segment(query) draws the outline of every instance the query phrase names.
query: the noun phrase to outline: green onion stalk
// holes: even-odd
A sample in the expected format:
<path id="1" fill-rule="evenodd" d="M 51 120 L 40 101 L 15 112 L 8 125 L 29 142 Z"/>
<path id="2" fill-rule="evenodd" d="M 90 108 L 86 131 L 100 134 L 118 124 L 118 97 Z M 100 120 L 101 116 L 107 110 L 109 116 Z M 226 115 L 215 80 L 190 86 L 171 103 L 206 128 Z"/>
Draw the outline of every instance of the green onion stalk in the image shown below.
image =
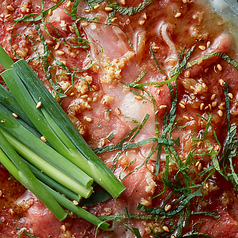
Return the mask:
<path id="1" fill-rule="evenodd" d="M 125 189 L 124 185 L 120 182 L 104 163 L 92 150 L 85 141 L 63 110 L 33 71 L 24 60 L 20 60 L 11 66 L 16 72 L 25 86 L 25 91 L 32 96 L 32 100 L 37 104 L 40 100 L 42 104 L 41 110 L 43 116 L 51 126 L 52 130 L 50 132 L 47 126 L 47 131 L 38 125 L 37 126 L 39 120 L 35 123 L 35 119 L 30 117 L 30 113 L 24 107 L 26 100 L 21 103 L 21 97 L 19 92 L 15 93 L 10 89 L 19 104 L 40 132 L 45 135 L 50 144 L 58 151 L 94 179 L 96 183 L 97 183 L 110 193 L 112 197 L 118 197 Z M 60 135 L 59 138 L 62 143 L 61 145 L 53 139 L 52 134 Z"/>
<path id="2" fill-rule="evenodd" d="M 63 194 L 68 198 L 74 201 L 80 202 L 82 198 L 81 196 L 73 192 L 66 187 L 65 187 L 48 176 L 38 169 L 33 165 L 23 158 L 22 159 L 32 172 L 38 180 L 42 181 L 42 182 L 50 187 L 56 191 L 57 191 L 62 194 Z"/>
<path id="3" fill-rule="evenodd" d="M 91 177 L 113 197 L 115 198 L 121 195 L 121 194 L 125 189 L 124 185 L 120 182 L 112 172 L 96 154 L 91 149 L 80 134 L 77 129 L 60 106 L 53 97 L 25 60 L 20 60 L 13 64 L 12 64 L 11 60 L 7 60 L 8 64 L 1 62 L 3 61 L 0 57 L 0 62 L 6 70 L 1 74 L 5 82 L 15 99 L 34 126 L 46 139 L 50 143 L 52 147 L 82 170 Z M 36 108 L 39 102 L 41 103 L 41 108 Z M 3 53 L 3 56 L 8 58 L 9 56 Z"/>
<path id="4" fill-rule="evenodd" d="M 42 203 L 46 205 L 52 213 L 56 216 L 58 220 L 62 221 L 66 218 L 67 214 L 64 210 L 39 181 L 38 181 L 34 175 L 24 162 L 22 160 L 12 146 L 5 137 L 1 131 L 0 132 L 0 141 L 1 139 L 0 148 L 0 161 L 9 172 L 23 185 L 39 198 L 42 202 Z"/>
<path id="5" fill-rule="evenodd" d="M 93 181 L 91 177 L 90 177 L 72 163 L 66 159 L 64 157 L 33 134 L 25 127 L 25 123 L 14 117 L 4 106 L 0 104 L 0 127 L 5 133 L 9 140 L 11 140 L 13 145 L 18 152 L 20 154 L 29 160 L 37 167 L 52 176 L 54 170 L 57 171 L 57 170 L 62 171 L 61 174 L 64 173 L 68 175 L 69 179 L 74 180 L 79 184 L 79 188 L 86 191 L 84 188 L 89 189 L 88 192 L 92 192 L 90 187 Z M 67 184 L 65 180 L 60 175 L 56 173 L 55 176 L 56 180 L 62 180 L 62 182 Z M 80 195 L 84 196 L 80 191 L 82 190 L 80 189 L 77 191 L 81 193 Z"/>
<path id="6" fill-rule="evenodd" d="M 23 185 L 38 197 L 51 211 L 57 218 L 60 222 L 66 218 L 67 214 L 63 208 L 58 204 L 60 204 L 67 209 L 71 211 L 75 214 L 84 219 L 97 226 L 103 230 L 107 230 L 109 224 L 101 220 L 95 216 L 80 207 L 77 206 L 72 202 L 42 182 L 37 179 L 22 159 L 17 153 L 0 130 L 0 138 L 1 142 L 0 147 L 0 161 L 9 172 Z"/>
<path id="7" fill-rule="evenodd" d="M 0 85 L 0 161 L 13 176 L 28 189 L 38 197 L 61 222 L 68 215 L 60 205 L 66 208 L 95 225 L 104 230 L 108 228 L 109 224 L 94 216 L 64 197 L 80 202 L 82 197 L 87 198 L 92 194 L 93 190 L 92 186 L 94 181 L 107 191 L 109 196 L 116 198 L 121 195 L 125 188 L 112 172 L 87 144 L 67 115 L 56 101 L 37 76 L 24 60 L 20 60 L 15 63 L 11 59 L 0 45 L 0 64 L 6 69 L 1 75 L 4 80 L 8 90 L 2 85 Z"/>

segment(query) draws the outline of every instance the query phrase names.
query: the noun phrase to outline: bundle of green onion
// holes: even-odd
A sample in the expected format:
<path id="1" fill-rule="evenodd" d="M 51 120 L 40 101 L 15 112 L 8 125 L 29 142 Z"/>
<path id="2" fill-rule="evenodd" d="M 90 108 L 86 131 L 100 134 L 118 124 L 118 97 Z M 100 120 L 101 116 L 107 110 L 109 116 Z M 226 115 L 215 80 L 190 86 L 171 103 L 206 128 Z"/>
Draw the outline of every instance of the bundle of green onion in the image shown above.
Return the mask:
<path id="1" fill-rule="evenodd" d="M 66 216 L 66 212 L 59 204 L 104 230 L 108 228 L 109 224 L 94 216 L 80 207 L 75 205 L 71 200 L 79 202 L 82 197 L 88 199 L 93 192 L 93 183 L 95 182 L 107 191 L 114 198 L 120 196 L 125 189 L 124 185 L 119 181 L 103 162 L 90 148 L 66 114 L 28 64 L 24 60 L 20 60 L 15 63 L 11 59 L 0 45 L 0 64 L 6 69 L 1 75 L 10 91 L 10 92 L 1 85 L 0 86 L 0 161 L 14 177 L 39 198 L 52 212 L 61 222 Z"/>

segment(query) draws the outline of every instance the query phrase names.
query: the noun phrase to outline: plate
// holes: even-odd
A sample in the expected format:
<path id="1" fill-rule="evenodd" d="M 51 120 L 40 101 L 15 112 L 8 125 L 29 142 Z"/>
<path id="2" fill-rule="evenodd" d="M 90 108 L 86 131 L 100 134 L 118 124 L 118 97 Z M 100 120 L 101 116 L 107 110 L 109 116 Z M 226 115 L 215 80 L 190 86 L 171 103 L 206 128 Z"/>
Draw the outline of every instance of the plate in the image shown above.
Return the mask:
<path id="1" fill-rule="evenodd" d="M 210 3 L 212 8 L 222 17 L 225 22 L 227 22 L 227 26 L 234 36 L 237 42 L 238 42 L 238 1 L 236 0 L 209 0 Z"/>

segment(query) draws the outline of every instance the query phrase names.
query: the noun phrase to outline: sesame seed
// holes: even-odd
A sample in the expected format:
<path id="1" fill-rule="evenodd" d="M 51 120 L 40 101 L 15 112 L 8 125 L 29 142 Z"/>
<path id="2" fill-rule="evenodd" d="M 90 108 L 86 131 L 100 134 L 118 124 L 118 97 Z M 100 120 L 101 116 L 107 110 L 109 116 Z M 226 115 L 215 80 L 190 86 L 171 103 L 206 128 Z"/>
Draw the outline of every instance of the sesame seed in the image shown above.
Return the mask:
<path id="1" fill-rule="evenodd" d="M 12 209 L 10 212 L 10 213 L 13 217 L 15 214 L 14 210 Z"/>
<path id="2" fill-rule="evenodd" d="M 71 92 L 70 95 L 71 96 L 75 95 L 75 93 L 73 92 Z"/>
<path id="3" fill-rule="evenodd" d="M 86 13 L 90 13 L 90 9 L 84 9 L 85 14 Z"/>
<path id="4" fill-rule="evenodd" d="M 62 224 L 61 229 L 64 233 L 66 231 L 66 227 L 67 226 L 63 225 Z"/>
<path id="5" fill-rule="evenodd" d="M 89 95 L 85 94 L 80 97 L 83 99 L 85 99 L 89 97 L 87 96 Z"/>
<path id="6" fill-rule="evenodd" d="M 197 144 L 198 149 L 201 145 L 203 143 L 200 141 L 198 142 L 197 143 Z"/>
<path id="7" fill-rule="evenodd" d="M 9 4 L 6 8 L 8 9 L 6 10 L 12 11 L 16 10 L 10 5 Z"/>
<path id="8" fill-rule="evenodd" d="M 116 113 L 117 115 L 121 115 L 121 110 L 118 108 L 116 108 Z"/>
<path id="9" fill-rule="evenodd" d="M 58 50 L 60 46 L 60 43 L 58 43 L 55 47 L 55 48 L 53 49 Z"/>
<path id="10" fill-rule="evenodd" d="M 166 206 L 165 209 L 166 212 L 170 210 L 172 206 L 170 204 Z"/>
<path id="11" fill-rule="evenodd" d="M 59 60 L 65 65 L 66 67 L 66 61 L 62 60 Z"/>
<path id="12" fill-rule="evenodd" d="M 92 118 L 88 117 L 87 117 L 84 119 L 88 122 L 91 122 L 92 120 Z"/>
<path id="13" fill-rule="evenodd" d="M 57 0 L 53 0 L 54 3 L 57 3 L 59 1 Z"/>
<path id="14" fill-rule="evenodd" d="M 107 103 L 112 103 L 114 101 L 114 97 L 113 96 L 105 95 L 103 99 L 102 104 L 105 105 Z"/>
<path id="15" fill-rule="evenodd" d="M 157 91 L 158 96 L 160 94 L 161 90 L 159 88 Z"/>
<path id="16" fill-rule="evenodd" d="M 46 43 L 51 46 L 54 45 L 54 42 L 50 40 L 46 40 Z"/>
<path id="17" fill-rule="evenodd" d="M 38 102 L 36 106 L 37 109 L 41 107 L 42 103 L 40 102 Z"/>
<path id="18" fill-rule="evenodd" d="M 219 105 L 224 106 L 225 106 L 225 102 L 223 102 Z"/>
<path id="19" fill-rule="evenodd" d="M 200 50 L 204 51 L 206 48 L 205 46 L 201 45 L 199 47 Z"/>
<path id="20" fill-rule="evenodd" d="M 208 104 L 209 109 L 211 112 L 212 108 L 212 105 L 210 104 Z"/>
<path id="21" fill-rule="evenodd" d="M 94 90 L 98 90 L 98 87 L 96 85 L 92 85 L 92 87 Z"/>
<path id="22" fill-rule="evenodd" d="M 148 14 L 144 13 L 143 17 L 146 21 L 147 17 L 147 15 Z"/>
<path id="23" fill-rule="evenodd" d="M 160 47 L 158 46 L 153 46 L 153 50 L 155 50 L 155 51 L 160 49 Z"/>
<path id="24" fill-rule="evenodd" d="M 139 25 L 142 25 L 140 26 L 144 25 L 145 21 L 146 20 L 140 20 L 139 23 Z"/>
<path id="25" fill-rule="evenodd" d="M 83 22 L 82 21 L 81 26 L 84 27 L 88 26 L 88 23 L 87 22 Z"/>
<path id="26" fill-rule="evenodd" d="M 190 72 L 188 69 L 185 73 L 185 75 L 188 79 L 189 78 L 191 73 Z"/>
<path id="27" fill-rule="evenodd" d="M 169 232 L 169 228 L 167 226 L 163 226 L 162 229 L 167 232 Z"/>
<path id="28" fill-rule="evenodd" d="M 151 172 L 154 173 L 155 169 L 155 168 L 152 164 L 151 166 Z"/>
<path id="29" fill-rule="evenodd" d="M 52 16 L 52 9 L 49 9 L 48 14 L 50 16 Z"/>
<path id="30" fill-rule="evenodd" d="M 13 117 L 17 118 L 19 116 L 17 114 L 13 112 L 13 114 L 12 112 Z"/>
<path id="31" fill-rule="evenodd" d="M 211 98 L 209 99 L 214 100 L 215 99 L 216 95 L 217 94 L 212 94 Z"/>
<path id="32" fill-rule="evenodd" d="M 204 71 L 204 73 L 207 73 L 209 69 L 210 68 L 206 68 Z"/>
<path id="33" fill-rule="evenodd" d="M 202 164 L 200 162 L 198 166 L 198 171 L 201 171 L 202 169 Z"/>
<path id="34" fill-rule="evenodd" d="M 219 83 L 221 87 L 222 86 L 224 85 L 224 80 L 223 79 L 219 79 Z"/>
<path id="35" fill-rule="evenodd" d="M 183 103 L 179 103 L 180 107 L 184 109 L 186 107 Z"/>
<path id="36" fill-rule="evenodd" d="M 135 99 L 140 100 L 144 99 L 140 96 L 135 96 Z"/>
<path id="37" fill-rule="evenodd" d="M 88 210 L 88 207 L 86 206 L 82 206 L 82 209 L 87 210 Z"/>
<path id="38" fill-rule="evenodd" d="M 201 103 L 200 106 L 200 110 L 203 110 L 204 106 L 204 103 Z"/>
<path id="39" fill-rule="evenodd" d="M 115 17 L 114 17 L 111 22 L 113 23 L 114 22 L 119 18 Z"/>
<path id="40" fill-rule="evenodd" d="M 66 5 L 66 7 L 70 7 L 71 3 L 71 1 L 68 1 Z"/>
<path id="41" fill-rule="evenodd" d="M 94 8 L 95 10 L 99 8 L 101 6 L 98 4 L 94 6 Z"/>
<path id="42" fill-rule="evenodd" d="M 204 110 L 207 110 L 208 108 L 208 106 L 205 106 Z"/>
<path id="43" fill-rule="evenodd" d="M 179 12 L 175 14 L 175 18 L 179 18 L 182 14 Z"/>
<path id="44" fill-rule="evenodd" d="M 216 102 L 212 102 L 212 107 L 216 107 L 218 103 L 215 101 Z"/>
<path id="45" fill-rule="evenodd" d="M 189 117 L 185 115 L 186 116 L 183 116 L 184 119 L 189 120 L 191 119 Z"/>
<path id="46" fill-rule="evenodd" d="M 102 138 L 101 143 L 102 148 L 104 146 L 106 142 L 105 139 L 103 139 Z"/>
<path id="47" fill-rule="evenodd" d="M 219 151 L 220 147 L 218 144 L 215 148 L 215 151 Z"/>
<path id="48" fill-rule="evenodd" d="M 166 109 L 167 107 L 167 105 L 162 105 L 158 108 L 161 109 Z"/>
<path id="49" fill-rule="evenodd" d="M 171 237 L 172 238 L 176 238 L 173 234 Z M 183 1 L 184 1 L 185 0 L 183 0 Z"/>
<path id="50" fill-rule="evenodd" d="M 223 115 L 223 111 L 222 110 L 218 110 L 218 114 L 221 118 Z"/>
<path id="51" fill-rule="evenodd" d="M 196 168 L 200 163 L 200 161 L 197 161 L 195 165 Z"/>
<path id="52" fill-rule="evenodd" d="M 207 43 L 207 48 L 210 47 L 211 43 L 209 40 Z"/>
<path id="53" fill-rule="evenodd" d="M 113 12 L 113 8 L 109 7 L 105 7 L 105 11 L 111 12 L 112 10 Z"/>
<path id="54" fill-rule="evenodd" d="M 73 204 L 77 206 L 79 204 L 78 201 L 74 200 L 73 199 Z"/>
<path id="55" fill-rule="evenodd" d="M 56 52 L 58 53 L 57 54 L 60 56 L 65 54 L 65 52 L 60 50 Z"/>
<path id="56" fill-rule="evenodd" d="M 41 136 L 41 140 L 44 142 L 47 142 L 46 138 L 43 136 Z"/>
<path id="57" fill-rule="evenodd" d="M 201 59 L 198 63 L 198 65 L 201 65 L 203 63 L 203 59 Z"/>
<path id="58" fill-rule="evenodd" d="M 11 16 L 11 14 L 7 14 L 6 16 L 5 14 L 5 19 L 9 19 Z"/>
<path id="59" fill-rule="evenodd" d="M 7 31 L 12 31 L 13 29 L 13 27 L 9 27 L 8 29 L 7 27 Z"/>
<path id="60" fill-rule="evenodd" d="M 2 197 L 3 193 L 1 189 L 0 192 L 0 197 Z"/>
<path id="61" fill-rule="evenodd" d="M 219 71 L 222 71 L 222 66 L 219 64 L 217 64 L 217 67 Z"/>
<path id="62" fill-rule="evenodd" d="M 71 33 L 75 33 L 75 30 L 73 26 L 69 26 L 69 31 L 70 29 Z"/>
<path id="63" fill-rule="evenodd" d="M 222 110 L 226 110 L 225 109 L 221 104 L 220 106 L 219 104 L 218 109 Z"/>
<path id="64" fill-rule="evenodd" d="M 233 99 L 233 94 L 232 93 L 228 93 L 229 98 L 232 99 Z"/>
<path id="65" fill-rule="evenodd" d="M 126 4 L 126 1 L 125 0 L 121 0 L 121 4 L 124 5 Z"/>

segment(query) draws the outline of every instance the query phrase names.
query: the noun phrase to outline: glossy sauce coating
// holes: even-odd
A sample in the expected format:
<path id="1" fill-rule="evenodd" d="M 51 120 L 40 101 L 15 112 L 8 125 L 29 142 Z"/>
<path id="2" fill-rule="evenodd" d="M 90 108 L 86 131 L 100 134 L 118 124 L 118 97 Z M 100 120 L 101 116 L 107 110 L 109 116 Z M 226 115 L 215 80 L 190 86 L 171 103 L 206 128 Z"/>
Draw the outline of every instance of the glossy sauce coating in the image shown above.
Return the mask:
<path id="1" fill-rule="evenodd" d="M 109 12 L 106 1 L 90 10 L 86 4 L 81 2 L 76 13 L 80 16 L 89 18 L 98 17 L 100 24 L 83 20 L 77 23 L 77 29 L 89 46 L 90 58 L 83 48 L 73 48 L 78 45 L 73 41 L 70 47 L 61 40 L 78 39 L 70 17 L 65 12 L 65 8 L 71 9 L 73 3 L 65 2 L 45 18 L 45 22 L 52 22 L 46 25 L 48 32 L 40 25 L 41 32 L 53 56 L 48 56 L 49 70 L 52 77 L 56 74 L 57 82 L 68 98 L 63 98 L 62 106 L 91 147 L 95 148 L 116 144 L 126 136 L 136 125 L 127 121 L 129 117 L 141 122 L 147 112 L 151 116 L 134 141 L 136 142 L 153 137 L 155 133 L 155 113 L 152 103 L 133 93 L 120 82 L 131 83 L 138 78 L 143 70 L 148 70 L 139 83 L 165 81 L 165 74 L 169 79 L 171 70 L 175 68 L 179 60 L 178 55 L 186 47 L 185 52 L 195 44 L 195 49 L 191 56 L 190 61 L 194 60 L 207 53 L 219 51 L 234 57 L 236 53 L 232 36 L 228 33 L 221 18 L 209 12 L 204 6 L 192 1 L 155 1 L 142 11 L 132 16 L 116 14 L 112 25 L 106 25 Z M 222 146 L 227 136 L 225 101 L 222 85 L 225 80 L 230 84 L 231 112 L 232 123 L 237 121 L 236 93 L 238 85 L 236 81 L 238 74 L 237 70 L 218 57 L 211 57 L 183 71 L 179 77 L 177 87 L 178 93 L 176 119 L 177 126 L 172 133 L 173 139 L 180 138 L 180 146 L 174 146 L 180 158 L 184 162 L 193 147 L 193 137 L 204 131 L 206 123 L 199 115 L 207 118 L 209 113 L 213 113 L 211 123 Z M 24 189 L 18 184 L 20 190 L 10 189 L 10 193 L 14 193 L 13 199 L 4 200 L 0 197 L 2 209 L 0 215 L 4 220 L 0 225 L 0 237 L 16 237 L 23 228 L 29 229 L 35 235 L 41 238 L 56 237 L 94 237 L 97 228 L 70 213 L 66 220 L 60 223 L 53 216 L 33 195 L 27 194 L 28 207 L 14 214 L 10 212 L 17 199 L 23 195 Z M 191 208 L 197 211 L 211 211 L 222 217 L 218 221 L 211 217 L 197 215 L 192 216 L 188 227 L 183 232 L 191 231 L 193 225 L 203 221 L 200 232 L 217 237 L 235 237 L 237 233 L 237 219 L 236 208 L 237 194 L 231 184 L 216 172 L 206 181 L 203 187 L 204 198 L 195 198 Z M 121 182 L 128 188 L 120 198 L 110 200 L 87 209 L 95 215 L 125 214 L 125 206 L 130 214 L 145 214 L 135 209 L 138 203 L 160 209 L 171 189 L 167 189 L 163 196 L 153 199 L 157 195 L 163 191 L 162 171 L 165 166 L 165 155 L 162 151 L 160 172 L 158 176 L 153 175 L 156 157 L 152 156 L 147 164 L 134 172 Z M 1 43 L 11 56 L 9 40 L 14 18 L 40 11 L 41 2 L 4 0 L 1 6 L 3 14 L 1 21 Z M 29 36 L 39 40 L 39 34 L 31 23 L 19 22 L 13 32 L 21 34 L 13 38 L 11 44 L 16 53 L 26 60 L 35 57 Z M 115 167 L 115 174 L 121 179 L 146 160 L 152 144 L 146 144 L 138 148 L 124 151 L 119 157 Z M 167 85 L 159 88 L 155 86 L 145 87 L 156 101 L 160 133 L 162 133 L 163 118 L 165 111 L 171 109 L 171 96 Z M 130 222 L 131 227 L 138 227 L 142 237 L 152 237 L 151 228 L 156 232 L 170 232 L 171 220 L 150 221 L 135 219 Z M 198 174 L 212 164 L 210 156 L 195 156 L 195 161 L 191 166 L 189 176 L 195 183 L 200 184 L 206 177 Z M 133 237 L 132 233 L 120 223 L 112 222 L 114 233 L 111 237 Z M 71 88 L 71 76 L 66 69 L 54 66 L 57 59 L 69 68 L 85 69 L 91 65 L 91 60 L 97 63 L 82 72 L 77 72 Z M 99 154 L 108 167 L 112 167 L 118 151 Z M 42 79 L 46 78 L 39 58 L 29 63 Z M 173 182 L 179 167 L 171 162 L 169 169 L 169 177 Z M 211 129 L 208 132 L 208 138 L 214 150 L 220 150 Z M 127 1 L 121 6 L 138 6 L 142 1 Z M 167 202 L 167 210 L 173 209 L 173 202 L 177 197 L 173 195 Z M 98 231 L 97 237 L 109 237 L 112 233 Z M 206 145 L 197 143 L 195 150 L 198 154 Z M 164 73 L 156 67 L 150 48 Z M 54 1 L 45 1 L 44 9 L 53 5 Z M 43 52 L 42 44 L 35 42 L 38 52 Z M 50 83 L 46 79 L 45 86 L 52 91 Z M 6 189 L 16 183 L 7 181 Z M 91 90 L 79 77 L 84 78 L 90 86 Z M 126 167 L 136 157 L 136 161 L 124 171 Z M 110 141 L 108 137 L 112 132 L 114 136 Z M 178 222 L 177 216 L 172 222 Z M 128 41 L 134 45 L 132 49 Z"/>

